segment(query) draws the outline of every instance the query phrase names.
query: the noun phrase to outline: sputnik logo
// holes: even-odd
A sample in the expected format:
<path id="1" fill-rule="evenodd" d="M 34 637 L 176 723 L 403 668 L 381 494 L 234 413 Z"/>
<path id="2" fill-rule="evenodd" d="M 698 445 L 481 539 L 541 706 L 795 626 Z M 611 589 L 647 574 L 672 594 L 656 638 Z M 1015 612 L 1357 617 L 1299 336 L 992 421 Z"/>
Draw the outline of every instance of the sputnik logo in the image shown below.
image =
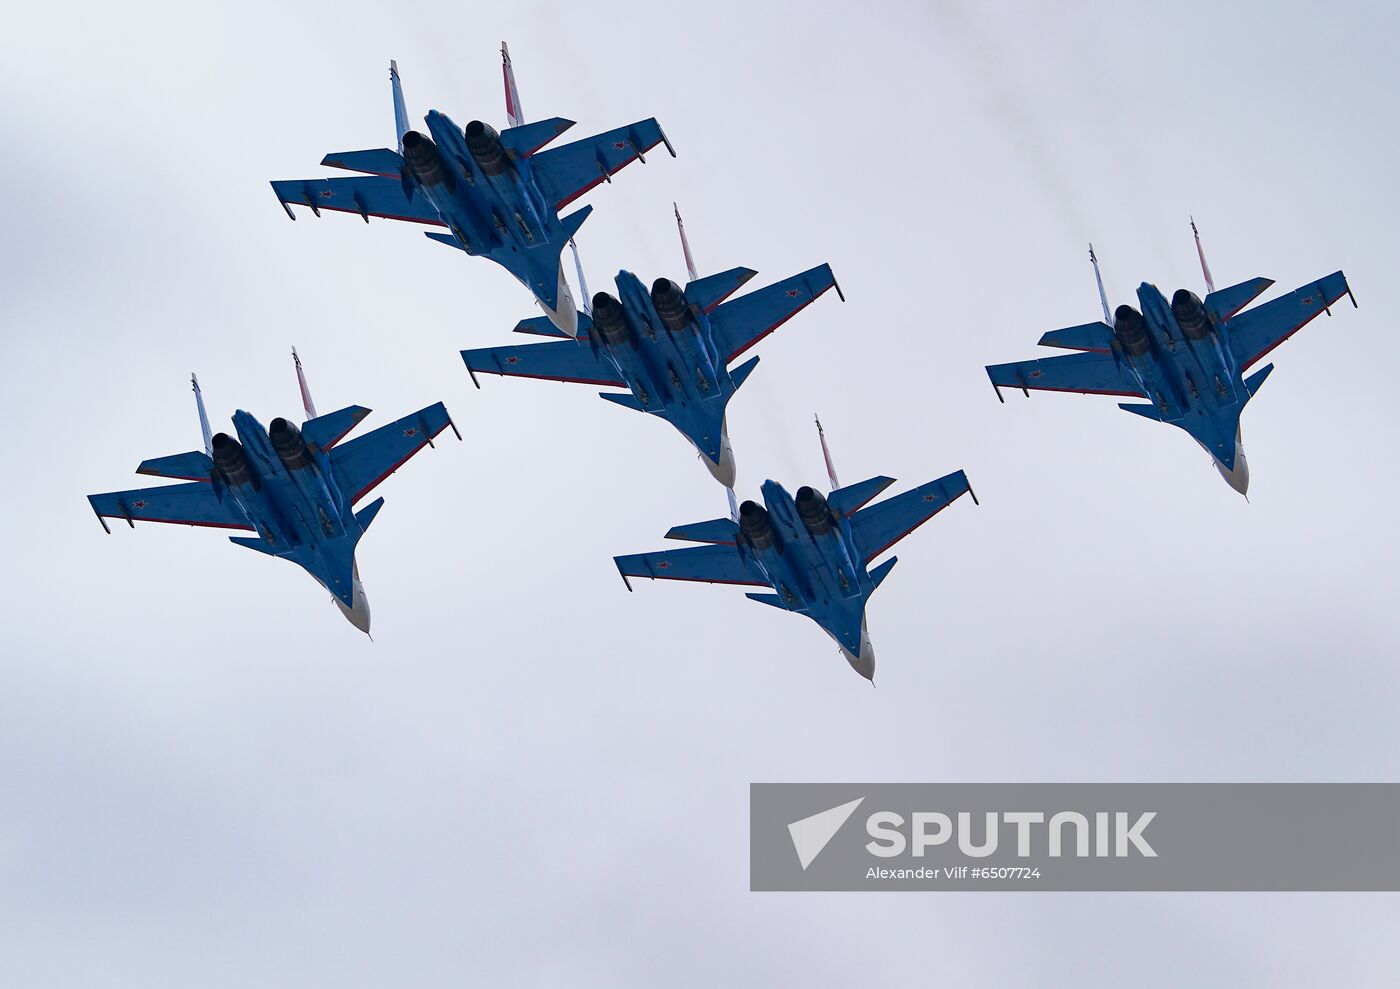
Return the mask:
<path id="1" fill-rule="evenodd" d="M 789 824 L 788 829 L 802 868 L 804 872 L 838 832 L 865 798 L 861 797 L 849 802 L 818 813 Z"/>

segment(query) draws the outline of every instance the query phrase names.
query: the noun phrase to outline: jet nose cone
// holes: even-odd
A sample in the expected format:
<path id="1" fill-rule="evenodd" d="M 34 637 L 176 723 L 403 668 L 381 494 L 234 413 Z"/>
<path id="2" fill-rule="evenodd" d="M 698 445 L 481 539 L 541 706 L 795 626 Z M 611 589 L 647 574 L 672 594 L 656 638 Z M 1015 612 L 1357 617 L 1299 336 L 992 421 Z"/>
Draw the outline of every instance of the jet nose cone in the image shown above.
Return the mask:
<path id="1" fill-rule="evenodd" d="M 737 470 L 733 452 L 726 430 L 723 429 L 717 458 L 711 454 L 701 453 L 701 459 L 713 477 L 724 486 L 731 489 L 735 487 L 737 478 Z"/>
<path id="2" fill-rule="evenodd" d="M 349 622 L 360 631 L 368 635 L 370 631 L 371 616 L 366 594 L 356 570 L 355 575 L 352 579 L 352 588 L 348 603 L 338 596 L 334 598 L 336 605 Z"/>
<path id="3" fill-rule="evenodd" d="M 1224 460 L 1217 458 L 1216 463 L 1217 470 L 1233 490 L 1243 496 L 1247 497 L 1250 478 L 1248 465 L 1238 430 L 1229 467 Z"/>
<path id="4" fill-rule="evenodd" d="M 555 327 L 569 336 L 576 338 L 578 333 L 578 317 L 577 308 L 561 266 L 558 276 L 556 295 L 556 309 L 551 309 L 540 299 L 540 304 Z"/>
<path id="5" fill-rule="evenodd" d="M 873 683 L 875 671 L 875 654 L 867 631 L 863 621 L 859 638 L 859 653 L 855 652 L 843 645 L 841 651 L 850 666 L 860 675 Z"/>

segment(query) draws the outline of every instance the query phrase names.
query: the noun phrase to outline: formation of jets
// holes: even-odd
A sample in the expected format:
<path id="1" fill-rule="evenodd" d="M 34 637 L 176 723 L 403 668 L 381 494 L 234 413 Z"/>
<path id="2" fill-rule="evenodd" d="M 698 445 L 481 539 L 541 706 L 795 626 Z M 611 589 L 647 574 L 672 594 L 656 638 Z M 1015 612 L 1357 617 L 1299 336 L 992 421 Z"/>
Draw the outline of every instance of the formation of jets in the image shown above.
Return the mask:
<path id="1" fill-rule="evenodd" d="M 666 537 L 703 545 L 614 557 L 629 591 L 634 576 L 764 587 L 749 599 L 810 618 L 835 641 L 851 668 L 873 682 L 876 661 L 865 614 L 869 600 L 898 559 L 877 557 L 964 494 L 976 495 L 960 469 L 876 503 L 894 479 L 882 476 L 840 486 L 819 420 L 817 425 L 829 481 L 827 494 L 804 484 L 793 494 L 775 480 L 763 482 L 758 500 L 736 501 L 737 471 L 728 428 L 728 405 L 760 359 L 739 357 L 831 288 L 845 301 L 830 265 L 824 263 L 756 290 L 734 296 L 757 273 L 742 267 L 699 277 L 678 208 L 674 212 L 688 275 L 684 286 L 661 275 L 649 285 L 627 269 L 614 277 L 616 292 L 589 295 L 574 238 L 592 206 L 560 216 L 561 210 L 658 146 L 674 151 L 654 117 L 558 147 L 547 147 L 574 123 L 562 118 L 525 122 L 508 50 L 501 47 L 507 126 L 499 131 L 478 118 L 461 127 L 439 109 L 426 112 L 425 131 L 411 129 L 396 62 L 389 66 L 397 147 L 327 154 L 321 164 L 360 173 L 352 177 L 274 181 L 271 187 L 290 218 L 296 206 L 427 224 L 429 239 L 499 263 L 528 288 L 545 315 L 521 320 L 514 331 L 554 339 L 461 351 L 467 372 L 480 389 L 479 373 L 574 382 L 614 389 L 599 394 L 616 405 L 666 420 L 685 438 L 728 496 L 730 516 L 671 528 Z M 355 559 L 356 547 L 385 501 L 355 507 L 386 478 L 454 423 L 440 402 L 354 438 L 345 438 L 370 412 L 356 405 L 318 416 L 296 350 L 292 351 L 306 419 L 299 425 L 278 416 L 266 427 L 242 409 L 233 414 L 234 433 L 212 433 L 197 378 L 191 377 L 205 449 L 143 461 L 136 472 L 184 483 L 90 495 L 98 520 L 150 521 L 248 531 L 231 542 L 300 565 L 320 584 L 353 626 L 368 634 L 371 615 Z M 1340 270 L 1267 303 L 1248 308 L 1273 282 L 1261 277 L 1217 290 L 1196 234 L 1206 295 L 1182 287 L 1169 298 L 1146 281 L 1137 289 L 1137 305 L 1109 306 L 1095 254 L 1089 247 L 1104 319 L 1043 334 L 1039 344 L 1075 353 L 986 367 L 994 388 L 1110 394 L 1142 400 L 1121 409 L 1183 429 L 1206 450 L 1230 487 L 1246 495 L 1250 478 L 1241 440 L 1240 415 L 1274 366 L 1250 370 L 1275 347 L 1351 291 Z M 576 304 L 562 266 L 565 246 L 572 250 L 582 305 Z"/>

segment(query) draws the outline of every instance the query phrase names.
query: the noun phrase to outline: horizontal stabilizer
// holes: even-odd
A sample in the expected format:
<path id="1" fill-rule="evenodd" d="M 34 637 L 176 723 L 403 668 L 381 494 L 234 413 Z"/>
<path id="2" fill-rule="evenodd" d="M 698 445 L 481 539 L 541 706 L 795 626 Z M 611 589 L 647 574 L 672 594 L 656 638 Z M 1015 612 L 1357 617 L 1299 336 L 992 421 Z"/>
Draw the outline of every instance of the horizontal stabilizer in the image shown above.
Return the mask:
<path id="1" fill-rule="evenodd" d="M 384 498 L 380 497 L 355 513 L 355 519 L 362 532 L 368 529 L 384 504 Z"/>
<path id="2" fill-rule="evenodd" d="M 720 518 L 706 521 L 675 526 L 667 532 L 665 538 L 685 541 L 714 544 L 732 545 L 737 543 L 738 525 L 730 518 Z"/>
<path id="3" fill-rule="evenodd" d="M 271 556 L 276 556 L 277 554 L 269 544 L 260 537 L 254 536 L 252 537 L 229 537 L 229 540 L 236 545 L 248 548 L 265 554 Z"/>
<path id="4" fill-rule="evenodd" d="M 1244 380 L 1244 385 L 1248 394 L 1251 398 L 1258 392 L 1265 380 L 1274 369 L 1274 365 L 1270 363 L 1254 373 Z"/>
<path id="5" fill-rule="evenodd" d="M 1106 353 L 1110 351 L 1114 336 L 1112 328 L 1106 323 L 1100 321 L 1046 332 L 1038 342 L 1042 346 L 1071 350 Z"/>
<path id="6" fill-rule="evenodd" d="M 592 326 L 591 319 L 586 313 L 579 312 L 577 316 L 577 334 L 572 338 L 553 324 L 549 317 L 543 316 L 528 318 L 520 321 L 514 328 L 514 332 L 562 339 L 585 339 Z"/>
<path id="7" fill-rule="evenodd" d="M 456 238 L 453 234 L 436 232 L 425 232 L 425 236 L 434 241 L 439 243 L 465 252 L 467 250 L 464 244 Z"/>
<path id="8" fill-rule="evenodd" d="M 695 280 L 686 285 L 684 293 L 687 304 L 698 306 L 703 312 L 708 313 L 758 273 L 742 266 L 729 270 Z"/>
<path id="9" fill-rule="evenodd" d="M 547 201 L 560 209 L 600 183 L 608 181 L 621 169 L 666 140 L 654 117 L 633 124 L 564 145 L 539 151 L 531 160 L 533 174 Z"/>
<path id="10" fill-rule="evenodd" d="M 593 209 L 592 205 L 587 205 L 560 220 L 564 232 L 560 238 L 561 243 L 566 243 L 574 237 L 578 230 L 591 213 Z"/>
<path id="11" fill-rule="evenodd" d="M 881 554 L 963 495 L 971 491 L 965 472 L 959 470 L 860 510 L 851 519 L 852 533 L 865 563 Z"/>
<path id="12" fill-rule="evenodd" d="M 1247 305 L 1275 283 L 1272 279 L 1258 277 L 1248 281 L 1233 285 L 1208 294 L 1202 302 L 1209 313 L 1213 313 L 1219 321 L 1225 321 Z"/>
<path id="13" fill-rule="evenodd" d="M 308 444 L 322 450 L 327 450 L 332 447 L 370 413 L 370 409 L 358 406 L 352 406 L 306 421 L 301 428 L 302 436 Z"/>
<path id="14" fill-rule="evenodd" d="M 1153 405 L 1141 405 L 1121 403 L 1118 407 L 1127 412 L 1132 413 L 1153 421 L 1163 421 L 1157 406 Z"/>
<path id="15" fill-rule="evenodd" d="M 385 148 L 334 153 L 327 155 L 321 162 L 322 166 L 332 167 L 369 174 L 396 178 L 400 176 L 404 161 L 398 153 L 390 149 Z"/>
<path id="16" fill-rule="evenodd" d="M 449 427 L 456 430 L 443 404 L 439 402 L 402 418 L 351 439 L 336 447 L 330 454 L 333 477 L 349 504 L 353 505 L 421 450 L 432 445 L 433 438 Z"/>
<path id="17" fill-rule="evenodd" d="M 139 465 L 136 472 L 145 475 L 193 481 L 209 481 L 214 467 L 212 459 L 203 452 L 193 451 L 174 455 L 146 460 Z"/>
<path id="18" fill-rule="evenodd" d="M 896 563 L 898 558 L 892 557 L 869 572 L 869 575 L 875 587 L 878 587 L 888 575 Z"/>
<path id="19" fill-rule="evenodd" d="M 837 286 L 830 265 L 824 264 L 716 306 L 710 317 L 713 336 L 720 353 L 726 362 L 735 360 L 738 356 L 775 330 L 825 292 Z"/>
<path id="20" fill-rule="evenodd" d="M 733 369 L 730 374 L 734 387 L 737 390 L 746 381 L 758 364 L 760 359 L 759 356 L 755 356 L 741 365 Z"/>
<path id="21" fill-rule="evenodd" d="M 789 610 L 779 595 L 770 593 L 760 593 L 752 592 L 744 595 L 751 600 L 777 608 L 785 611 Z"/>
<path id="22" fill-rule="evenodd" d="M 893 477 L 877 476 L 872 478 L 836 489 L 827 498 L 829 506 L 842 515 L 850 516 L 896 481 Z"/>
<path id="23" fill-rule="evenodd" d="M 645 411 L 639 400 L 630 392 L 621 393 L 613 392 L 600 392 L 599 397 L 630 410 L 641 412 Z"/>
<path id="24" fill-rule="evenodd" d="M 529 156 L 575 125 L 575 122 L 564 118 L 556 117 L 502 130 L 499 135 L 502 145 L 518 156 Z"/>

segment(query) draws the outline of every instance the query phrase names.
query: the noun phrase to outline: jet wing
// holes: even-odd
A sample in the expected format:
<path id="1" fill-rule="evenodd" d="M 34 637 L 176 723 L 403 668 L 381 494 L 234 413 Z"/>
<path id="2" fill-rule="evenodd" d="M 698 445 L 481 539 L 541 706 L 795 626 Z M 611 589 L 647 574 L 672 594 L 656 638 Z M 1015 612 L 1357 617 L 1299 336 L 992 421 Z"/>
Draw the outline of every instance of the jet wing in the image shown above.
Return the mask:
<path id="1" fill-rule="evenodd" d="M 732 545 L 706 545 L 672 550 L 615 557 L 615 562 L 623 578 L 640 577 L 760 586 L 769 587 L 768 581 L 741 556 L 737 548 Z"/>
<path id="2" fill-rule="evenodd" d="M 548 202 L 554 202 L 556 210 L 562 208 L 665 140 L 655 117 L 569 144 L 536 152 L 529 159 L 534 177 Z"/>
<path id="3" fill-rule="evenodd" d="M 835 285 L 834 275 L 829 264 L 824 264 L 722 304 L 713 310 L 709 316 L 717 347 L 727 363 L 732 361 Z"/>
<path id="4" fill-rule="evenodd" d="M 362 498 L 451 424 L 450 418 L 443 404 L 438 403 L 360 436 L 339 443 L 328 452 L 339 491 L 348 496 L 352 505 Z"/>
<path id="5" fill-rule="evenodd" d="M 960 470 L 874 505 L 860 509 L 851 519 L 853 535 L 866 563 L 903 538 L 961 496 L 971 491 L 965 472 Z"/>
<path id="6" fill-rule="evenodd" d="M 232 498 L 221 498 L 209 482 L 191 482 L 181 484 L 90 495 L 89 501 L 99 518 L 110 518 L 128 521 L 146 521 L 212 527 L 250 530 L 254 528 Z"/>
<path id="7" fill-rule="evenodd" d="M 1085 352 L 1034 360 L 989 366 L 985 369 L 999 394 L 1001 387 L 1114 395 L 1145 398 L 1144 394 L 1126 378 L 1112 354 Z"/>
<path id="8" fill-rule="evenodd" d="M 597 355 L 589 345 L 572 340 L 466 350 L 460 353 L 472 377 L 477 372 L 575 382 L 605 386 L 628 387 L 611 364 Z"/>
<path id="9" fill-rule="evenodd" d="M 357 214 L 367 219 L 371 216 L 445 226 L 433 205 L 424 196 L 407 197 L 400 179 L 380 176 L 358 176 L 327 179 L 274 181 L 271 185 L 290 217 L 296 218 L 288 204 L 306 205 L 316 212 L 326 209 Z"/>
<path id="10" fill-rule="evenodd" d="M 1337 271 L 1282 297 L 1236 315 L 1224 324 L 1239 370 L 1245 371 L 1343 296 L 1351 294 L 1343 272 Z"/>

